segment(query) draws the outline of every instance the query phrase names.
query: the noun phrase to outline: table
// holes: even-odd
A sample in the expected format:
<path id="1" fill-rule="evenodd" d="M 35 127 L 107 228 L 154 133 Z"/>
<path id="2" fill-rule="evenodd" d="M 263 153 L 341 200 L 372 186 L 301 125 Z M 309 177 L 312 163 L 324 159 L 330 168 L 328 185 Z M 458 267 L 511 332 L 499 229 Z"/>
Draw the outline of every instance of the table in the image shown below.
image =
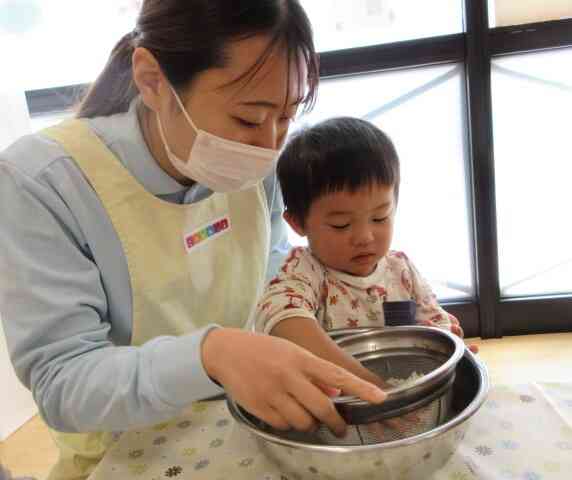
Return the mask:
<path id="1" fill-rule="evenodd" d="M 456 452 L 445 465 L 428 480 L 568 480 L 572 478 L 572 382 L 540 382 L 517 385 L 498 385 L 492 388 L 486 402 L 473 418 L 466 435 Z M 278 471 L 256 448 L 254 440 L 234 423 L 223 402 L 196 403 L 186 414 L 176 420 L 147 429 L 127 432 L 118 438 L 94 473 L 90 476 L 90 480 L 107 480 L 111 478 L 150 480 L 178 479 L 206 480 L 241 479 L 266 480 L 297 480 Z M 409 467 L 405 464 L 402 469 L 378 480 L 407 480 Z M 310 472 L 299 480 L 323 480 L 319 473 Z"/>

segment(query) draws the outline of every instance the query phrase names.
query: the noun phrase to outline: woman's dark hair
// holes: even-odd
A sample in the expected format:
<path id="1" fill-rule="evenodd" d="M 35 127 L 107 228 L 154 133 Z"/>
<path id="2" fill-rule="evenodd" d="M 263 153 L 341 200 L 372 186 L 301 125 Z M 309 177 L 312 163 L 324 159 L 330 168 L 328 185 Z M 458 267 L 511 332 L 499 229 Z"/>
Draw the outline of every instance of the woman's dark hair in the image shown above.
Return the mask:
<path id="1" fill-rule="evenodd" d="M 361 187 L 379 184 L 394 186 L 395 198 L 397 202 L 400 179 L 399 160 L 394 145 L 387 135 L 370 122 L 353 117 L 339 117 L 327 120 L 295 133 L 284 148 L 278 160 L 277 171 L 286 209 L 301 225 L 305 223 L 311 204 L 322 195 L 343 190 L 356 191 Z"/>
<path id="2" fill-rule="evenodd" d="M 127 111 L 130 103 L 138 94 L 132 78 L 132 54 L 135 47 L 144 47 L 154 55 L 166 76 L 175 89 L 188 85 L 198 73 L 210 68 L 223 67 L 227 60 L 225 48 L 231 41 L 246 39 L 259 34 L 268 34 L 271 39 L 268 47 L 261 57 L 243 77 L 254 75 L 271 53 L 278 48 L 285 48 L 290 64 L 302 55 L 308 70 L 308 90 L 303 102 L 306 108 L 312 108 L 320 72 L 314 47 L 311 25 L 298 0 L 144 0 L 135 29 L 123 37 L 114 48 L 105 68 L 87 92 L 79 107 L 77 117 L 104 116 Z"/>

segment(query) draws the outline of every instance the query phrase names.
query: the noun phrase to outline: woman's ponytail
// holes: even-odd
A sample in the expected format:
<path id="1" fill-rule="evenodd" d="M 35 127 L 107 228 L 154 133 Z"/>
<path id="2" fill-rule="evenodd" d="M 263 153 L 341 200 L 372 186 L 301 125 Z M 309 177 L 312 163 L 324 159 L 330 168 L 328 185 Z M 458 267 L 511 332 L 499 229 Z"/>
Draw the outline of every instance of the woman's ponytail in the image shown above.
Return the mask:
<path id="1" fill-rule="evenodd" d="M 77 118 L 91 118 L 99 116 L 106 116 L 127 111 L 132 100 L 138 94 L 134 85 L 132 75 L 132 56 L 134 49 L 134 42 L 138 34 L 134 31 L 125 35 L 115 46 L 105 67 L 95 82 L 91 85 L 80 104 L 77 113 Z"/>

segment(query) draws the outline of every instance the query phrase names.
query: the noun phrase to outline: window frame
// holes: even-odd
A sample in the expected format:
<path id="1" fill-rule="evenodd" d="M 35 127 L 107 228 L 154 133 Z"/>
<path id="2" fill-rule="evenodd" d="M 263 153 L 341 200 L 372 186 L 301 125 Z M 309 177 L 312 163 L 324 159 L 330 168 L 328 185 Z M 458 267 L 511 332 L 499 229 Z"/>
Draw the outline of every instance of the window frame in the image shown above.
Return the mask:
<path id="1" fill-rule="evenodd" d="M 461 319 L 466 335 L 492 338 L 504 335 L 572 331 L 572 295 L 544 295 L 522 298 L 501 298 L 499 285 L 495 185 L 493 122 L 491 91 L 491 61 L 494 57 L 568 47 L 572 47 L 572 19 L 550 21 L 504 27 L 489 28 L 487 0 L 463 0 L 465 33 L 460 33 L 393 43 L 324 52 L 320 55 L 320 78 L 329 78 L 449 63 L 464 64 L 466 75 L 466 123 L 469 149 L 467 187 L 469 198 L 473 255 L 472 268 L 476 296 L 474 300 L 442 302 L 449 312 Z M 25 92 L 30 116 L 61 113 L 72 108 L 89 85 L 81 84 Z"/>

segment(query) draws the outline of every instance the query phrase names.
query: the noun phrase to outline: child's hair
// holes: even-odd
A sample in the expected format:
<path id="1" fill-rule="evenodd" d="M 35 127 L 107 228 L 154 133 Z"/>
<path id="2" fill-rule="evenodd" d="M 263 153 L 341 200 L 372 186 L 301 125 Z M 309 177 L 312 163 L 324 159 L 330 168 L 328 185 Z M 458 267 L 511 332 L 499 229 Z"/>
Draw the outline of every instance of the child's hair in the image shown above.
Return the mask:
<path id="1" fill-rule="evenodd" d="M 394 145 L 388 136 L 372 123 L 358 118 L 348 117 L 339 117 L 323 121 L 311 127 L 303 129 L 292 136 L 278 159 L 277 171 L 286 209 L 297 221 L 304 225 L 311 203 L 323 195 L 343 190 L 354 192 L 364 186 L 379 184 L 394 186 L 395 198 L 397 202 L 400 179 L 399 161 Z"/>

